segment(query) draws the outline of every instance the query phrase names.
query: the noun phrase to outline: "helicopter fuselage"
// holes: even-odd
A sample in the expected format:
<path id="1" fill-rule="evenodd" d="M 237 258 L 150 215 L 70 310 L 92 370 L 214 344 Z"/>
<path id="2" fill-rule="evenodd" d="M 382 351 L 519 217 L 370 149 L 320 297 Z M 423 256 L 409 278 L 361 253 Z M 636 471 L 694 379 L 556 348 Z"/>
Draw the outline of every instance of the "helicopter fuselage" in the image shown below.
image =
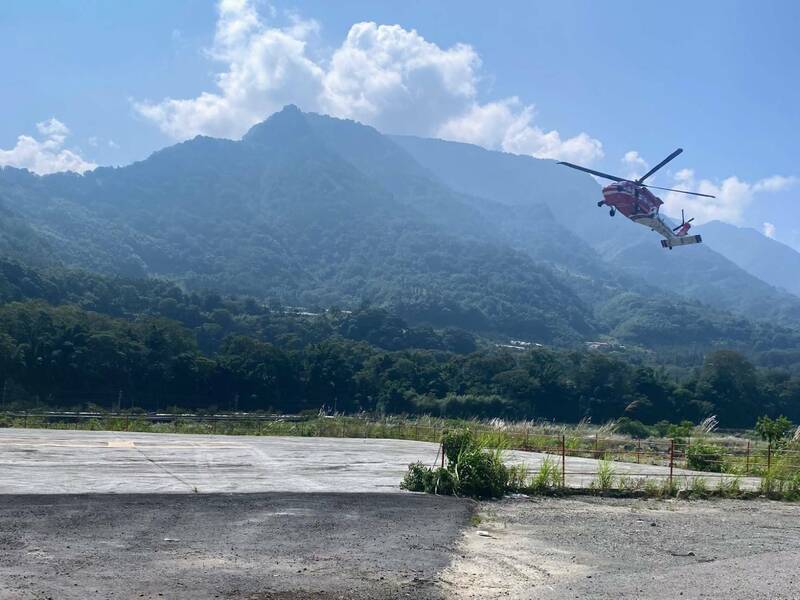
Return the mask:
<path id="1" fill-rule="evenodd" d="M 613 183 L 603 188 L 603 203 L 613 208 L 629 218 L 648 215 L 655 216 L 663 202 L 645 187 L 637 186 L 630 182 L 623 181 Z"/>

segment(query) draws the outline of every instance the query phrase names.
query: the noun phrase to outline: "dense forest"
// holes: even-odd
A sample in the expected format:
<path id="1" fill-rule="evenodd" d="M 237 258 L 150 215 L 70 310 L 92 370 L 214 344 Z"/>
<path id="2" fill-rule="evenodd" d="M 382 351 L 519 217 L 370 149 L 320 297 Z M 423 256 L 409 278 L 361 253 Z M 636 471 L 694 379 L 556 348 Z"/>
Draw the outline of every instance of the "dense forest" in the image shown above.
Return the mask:
<path id="1" fill-rule="evenodd" d="M 69 270 L 40 271 L 6 260 L 0 263 L 0 383 L 4 408 L 81 407 L 164 409 L 168 407 L 223 410 L 270 410 L 292 412 L 323 409 L 342 412 L 421 413 L 457 417 L 495 417 L 575 421 L 588 416 L 596 422 L 626 416 L 648 422 L 701 418 L 716 413 L 723 426 L 750 426 L 758 414 L 783 414 L 800 421 L 800 379 L 780 370 L 758 368 L 736 351 L 720 350 L 707 354 L 699 368 L 667 370 L 622 353 L 533 347 L 527 350 L 500 348 L 457 328 L 410 327 L 402 318 L 383 309 L 364 306 L 352 311 L 329 310 L 316 313 L 260 303 L 252 298 L 223 297 L 214 293 L 185 293 L 172 283 L 155 280 L 118 279 Z"/>

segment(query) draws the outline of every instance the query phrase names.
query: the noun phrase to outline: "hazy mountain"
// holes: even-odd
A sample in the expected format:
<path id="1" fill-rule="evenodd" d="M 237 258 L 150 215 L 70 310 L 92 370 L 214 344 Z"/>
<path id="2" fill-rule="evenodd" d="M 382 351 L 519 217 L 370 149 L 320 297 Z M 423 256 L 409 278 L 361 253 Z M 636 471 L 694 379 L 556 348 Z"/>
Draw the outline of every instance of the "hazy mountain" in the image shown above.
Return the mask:
<path id="1" fill-rule="evenodd" d="M 240 142 L 200 137 L 154 153 L 149 159 L 122 168 L 100 168 L 84 175 L 60 174 L 42 177 L 10 168 L 0 170 L 0 201 L 18 216 L 4 246 L 22 248 L 33 239 L 64 265 L 130 277 L 159 276 L 189 288 L 248 294 L 293 305 L 355 307 L 366 304 L 387 307 L 410 322 L 550 343 L 573 344 L 602 334 L 649 347 L 707 348 L 722 344 L 743 349 L 788 349 L 796 345 L 795 335 L 777 324 L 800 324 L 800 299 L 770 287 L 707 247 L 663 252 L 656 236 L 622 218 L 612 219 L 594 207 L 599 188 L 593 180 L 546 161 L 488 151 L 473 146 L 412 138 L 392 138 L 357 123 L 308 114 L 290 106 L 250 130 Z M 751 316 L 775 318 L 773 324 L 756 324 L 725 311 L 745 312 L 760 304 Z"/>
<path id="2" fill-rule="evenodd" d="M 712 221 L 702 226 L 708 245 L 728 258 L 746 271 L 776 287 L 781 288 L 800 296 L 800 254 L 794 249 L 751 228 L 743 228 L 717 221 Z"/>
<path id="3" fill-rule="evenodd" d="M 573 171 L 550 161 L 486 150 L 472 145 L 395 135 L 393 140 L 409 152 L 451 188 L 516 207 L 546 204 L 560 225 L 570 230 L 616 271 L 670 292 L 701 301 L 717 308 L 734 311 L 752 317 L 766 317 L 800 325 L 800 303 L 796 297 L 770 285 L 779 283 L 775 277 L 761 277 L 761 270 L 742 268 L 733 256 L 727 257 L 727 244 L 714 238 L 715 231 L 707 226 L 696 228 L 704 237 L 705 245 L 666 252 L 660 245 L 658 236 L 620 216 L 609 218 L 608 210 L 595 207 L 601 192 L 599 186 L 590 176 Z M 795 263 L 790 262 L 785 265 L 789 273 Z"/>

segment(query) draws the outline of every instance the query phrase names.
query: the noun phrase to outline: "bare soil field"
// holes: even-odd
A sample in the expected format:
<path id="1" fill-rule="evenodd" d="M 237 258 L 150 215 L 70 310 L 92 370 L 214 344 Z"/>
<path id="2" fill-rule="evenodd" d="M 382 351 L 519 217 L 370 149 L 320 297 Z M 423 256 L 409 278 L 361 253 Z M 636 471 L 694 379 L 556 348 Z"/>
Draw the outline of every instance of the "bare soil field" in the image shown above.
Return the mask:
<path id="1" fill-rule="evenodd" d="M 461 600 L 495 598 L 520 599 L 659 599 L 694 598 L 727 600 L 800 599 L 800 505 L 762 500 L 715 500 L 709 501 L 613 499 L 592 497 L 515 499 L 482 504 L 478 513 L 481 523 L 466 530 L 451 563 L 440 576 L 440 585 L 446 597 Z"/>

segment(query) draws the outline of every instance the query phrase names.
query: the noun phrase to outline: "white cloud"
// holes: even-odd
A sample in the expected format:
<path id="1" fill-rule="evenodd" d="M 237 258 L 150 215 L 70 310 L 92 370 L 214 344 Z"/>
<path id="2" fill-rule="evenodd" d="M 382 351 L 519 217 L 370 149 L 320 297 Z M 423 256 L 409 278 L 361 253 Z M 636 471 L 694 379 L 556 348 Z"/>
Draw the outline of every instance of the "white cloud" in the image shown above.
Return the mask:
<path id="1" fill-rule="evenodd" d="M 769 222 L 764 222 L 762 228 L 762 232 L 766 237 L 773 238 L 775 237 L 776 229 L 775 225 Z"/>
<path id="2" fill-rule="evenodd" d="M 628 171 L 625 176 L 628 179 L 635 180 L 645 173 L 646 173 L 650 166 L 647 161 L 642 158 L 637 151 L 631 150 L 626 153 L 621 160 L 622 164 Z"/>
<path id="3" fill-rule="evenodd" d="M 716 182 L 706 179 L 697 180 L 692 169 L 684 169 L 675 173 L 673 187 L 717 196 L 714 199 L 669 192 L 662 197 L 664 201 L 664 212 L 670 216 L 679 217 L 681 208 L 685 209 L 687 214 L 695 217 L 698 224 L 715 219 L 735 224 L 743 224 L 743 212 L 759 194 L 781 191 L 789 188 L 799 182 L 799 178 L 776 175 L 750 183 L 742 180 L 735 176 L 728 177 L 720 182 Z"/>
<path id="4" fill-rule="evenodd" d="M 377 25 L 373 23 L 358 23 L 352 26 L 344 42 L 334 53 L 324 79 L 324 90 L 320 100 L 323 109 L 333 114 L 371 123 L 381 129 L 389 131 L 401 129 L 411 133 L 429 134 L 452 115 L 462 112 L 470 108 L 477 93 L 477 80 L 476 69 L 481 65 L 478 56 L 470 46 L 459 44 L 445 50 L 427 41 L 415 31 L 408 31 L 399 26 Z"/>
<path id="5" fill-rule="evenodd" d="M 395 25 L 380 25 L 370 22 L 353 24 L 342 44 L 325 59 L 312 58 L 308 50 L 319 30 L 319 23 L 290 14 L 284 27 L 270 25 L 249 0 L 222 0 L 218 6 L 219 15 L 214 41 L 207 54 L 224 66 L 215 79 L 216 89 L 188 99 L 167 98 L 156 102 L 134 102 L 134 108 L 168 135 L 179 140 L 199 134 L 238 138 L 250 127 L 290 102 L 302 108 L 369 123 L 386 132 L 432 135 L 477 143 L 488 147 L 538 156 L 589 162 L 602 156 L 602 144 L 585 133 L 564 140 L 558 131 L 544 131 L 533 123 L 534 109 L 513 97 L 484 103 L 479 102 L 480 58 L 472 47 L 461 43 L 445 49 L 424 39 L 418 32 Z M 271 8 L 270 19 L 276 19 L 276 12 Z"/>
<path id="6" fill-rule="evenodd" d="M 754 185 L 754 191 L 758 192 L 763 191 L 773 192 L 782 191 L 790 188 L 800 182 L 800 178 L 792 176 L 788 177 L 779 175 L 775 175 L 761 180 Z"/>
<path id="7" fill-rule="evenodd" d="M 37 139 L 28 135 L 19 135 L 16 144 L 13 148 L 6 150 L 0 149 L 0 166 L 9 166 L 28 169 L 39 174 L 46 174 L 63 171 L 73 171 L 82 173 L 97 167 L 95 163 L 83 159 L 78 152 L 63 147 L 70 130 L 63 123 L 53 117 L 46 121 L 37 123 L 36 128 L 43 138 Z"/>
<path id="8" fill-rule="evenodd" d="M 525 106 L 515 97 L 500 101 L 483 104 L 474 103 L 467 112 L 444 123 L 435 133 L 438 137 L 477 144 L 490 148 L 521 154 L 528 154 L 540 158 L 560 159 L 583 163 L 590 163 L 603 156 L 602 143 L 584 133 L 563 141 L 558 131 L 545 132 L 533 123 L 534 113 L 534 106 Z"/>
<path id="9" fill-rule="evenodd" d="M 104 140 L 102 137 L 92 136 L 87 139 L 89 145 L 95 148 L 104 145 L 111 149 L 118 149 L 119 145 L 115 141 L 111 139 Z"/>

